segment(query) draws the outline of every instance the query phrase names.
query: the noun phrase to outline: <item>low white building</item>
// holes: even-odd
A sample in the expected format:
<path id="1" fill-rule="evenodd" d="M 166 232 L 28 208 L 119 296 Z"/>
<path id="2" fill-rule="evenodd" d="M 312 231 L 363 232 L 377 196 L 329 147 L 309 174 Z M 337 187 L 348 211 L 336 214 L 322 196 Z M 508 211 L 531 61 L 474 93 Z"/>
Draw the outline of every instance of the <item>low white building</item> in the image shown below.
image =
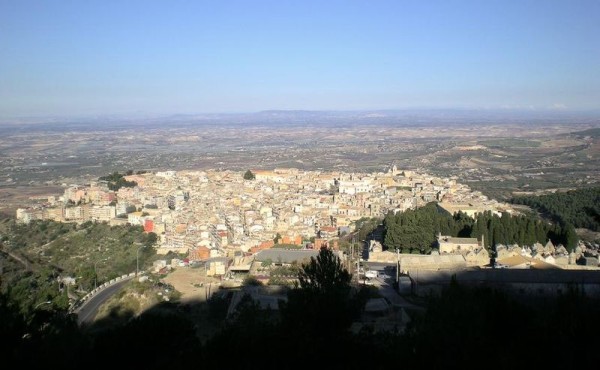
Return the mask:
<path id="1" fill-rule="evenodd" d="M 477 238 L 464 238 L 447 236 L 443 236 L 440 234 L 437 239 L 440 254 L 445 253 L 457 253 L 455 252 L 464 253 L 469 252 L 477 250 L 482 247 L 483 243 L 480 244 Z"/>

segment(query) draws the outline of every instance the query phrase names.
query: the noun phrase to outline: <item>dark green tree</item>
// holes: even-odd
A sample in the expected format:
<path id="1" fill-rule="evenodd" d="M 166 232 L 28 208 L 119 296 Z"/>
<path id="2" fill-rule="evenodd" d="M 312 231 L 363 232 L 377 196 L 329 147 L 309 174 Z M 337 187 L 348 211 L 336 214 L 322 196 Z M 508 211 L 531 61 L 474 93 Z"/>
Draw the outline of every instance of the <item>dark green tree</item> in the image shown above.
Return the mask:
<path id="1" fill-rule="evenodd" d="M 321 340 L 317 348 L 341 337 L 345 334 L 353 319 L 360 311 L 361 303 L 351 297 L 351 275 L 343 266 L 342 261 L 329 249 L 322 249 L 316 258 L 312 257 L 309 263 L 303 266 L 298 275 L 299 284 L 288 292 L 288 302 L 280 302 L 282 322 L 285 331 L 293 334 L 299 345 Z"/>
<path id="2" fill-rule="evenodd" d="M 108 186 L 109 190 L 117 191 L 122 187 L 133 187 L 137 186 L 137 182 L 133 181 L 129 181 L 125 180 L 123 175 L 115 171 L 113 174 L 105 176 L 99 178 L 100 181 L 106 181 Z"/>
<path id="3" fill-rule="evenodd" d="M 575 229 L 572 224 L 566 224 L 563 228 L 563 236 L 564 244 L 567 249 L 567 250 L 572 251 L 577 247 L 578 241 L 579 240 L 577 235 Z"/>
<path id="4" fill-rule="evenodd" d="M 597 205 L 600 204 L 600 187 L 588 188 L 539 196 L 526 196 L 513 198 L 511 202 L 529 206 L 537 211 L 547 218 L 562 225 L 569 223 L 578 228 L 587 228 L 596 231 L 600 231 L 600 219 L 597 214 L 599 210 Z"/>
<path id="5" fill-rule="evenodd" d="M 329 249 L 322 249 L 316 258 L 312 257 L 309 263 L 304 265 L 298 276 L 299 283 L 299 287 L 304 290 L 312 292 L 316 294 L 331 295 L 340 294 L 345 295 L 349 292 L 351 276 L 344 267 L 340 259 Z"/>
<path id="6" fill-rule="evenodd" d="M 249 170 L 248 170 L 244 173 L 243 178 L 246 180 L 253 180 L 255 179 L 255 175 Z"/>

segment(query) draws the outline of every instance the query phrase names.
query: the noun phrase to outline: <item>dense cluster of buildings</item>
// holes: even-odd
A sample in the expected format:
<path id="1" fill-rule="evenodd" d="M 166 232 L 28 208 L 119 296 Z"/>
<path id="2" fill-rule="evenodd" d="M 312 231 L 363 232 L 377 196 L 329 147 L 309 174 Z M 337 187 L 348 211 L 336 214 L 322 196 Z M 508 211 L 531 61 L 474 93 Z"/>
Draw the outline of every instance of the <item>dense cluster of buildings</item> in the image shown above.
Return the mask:
<path id="1" fill-rule="evenodd" d="M 238 252 L 255 252 L 272 247 L 276 243 L 306 246 L 310 240 L 313 246 L 335 246 L 337 237 L 353 230 L 354 223 L 361 218 L 382 217 L 390 211 L 397 212 L 415 208 L 435 200 L 449 210 L 510 211 L 509 206 L 491 200 L 450 178 L 443 179 L 410 171 L 400 171 L 394 166 L 384 173 L 356 173 L 305 171 L 291 168 L 268 170 L 254 170 L 255 180 L 244 180 L 242 172 L 226 171 L 168 171 L 127 176 L 126 181 L 135 181 L 138 186 L 111 191 L 106 183 L 98 182 L 84 186 L 69 185 L 62 196 L 50 197 L 47 202 L 17 211 L 17 219 L 26 223 L 36 219 L 49 219 L 62 222 L 107 222 L 113 225 L 123 224 L 140 225 L 148 232 L 155 232 L 159 237 L 158 252 L 189 253 L 190 259 L 201 260 L 214 257 L 231 256 Z"/>
<path id="2" fill-rule="evenodd" d="M 156 261 L 153 267 L 156 272 L 167 273 L 170 267 L 183 266 L 199 261 L 207 277 L 230 278 L 248 274 L 267 281 L 274 277 L 280 281 L 294 279 L 289 274 L 290 269 L 315 255 L 321 246 L 337 249 L 339 237 L 354 230 L 356 222 L 362 218 L 383 217 L 389 212 L 403 212 L 436 200 L 440 211 L 452 214 L 462 212 L 471 215 L 486 211 L 496 213 L 513 212 L 510 206 L 490 199 L 451 178 L 438 178 L 392 167 L 388 172 L 372 173 L 356 173 L 305 171 L 292 168 L 253 171 L 255 179 L 245 180 L 242 172 L 228 171 L 168 171 L 127 176 L 126 181 L 134 181 L 137 185 L 112 191 L 101 181 L 86 185 L 67 185 L 62 196 L 54 196 L 41 203 L 17 210 L 17 220 L 26 223 L 38 219 L 49 219 L 62 222 L 106 222 L 112 225 L 136 225 L 158 236 L 157 252 L 165 254 L 170 251 L 188 256 L 184 260 L 173 259 L 170 266 L 165 260 Z M 599 288 L 597 277 L 584 275 L 598 269 L 598 259 L 582 244 L 569 254 L 563 246 L 536 244 L 532 246 L 510 246 L 496 245 L 495 268 L 487 270 L 493 260 L 482 240 L 441 235 L 437 237 L 438 249 L 429 255 L 402 254 L 384 250 L 379 242 L 372 240 L 369 245 L 369 260 L 396 265 L 399 292 L 419 294 L 441 288 L 450 282 L 450 274 L 460 274 L 461 282 L 477 285 L 484 281 L 497 287 L 508 287 L 524 294 L 558 294 L 568 288 L 566 284 L 582 277 L 586 279 L 586 292 Z M 294 245 L 301 250 L 273 248 L 275 244 Z M 546 272 L 540 275 L 522 275 L 534 270 Z M 516 270 L 520 273 L 515 275 L 505 274 Z"/>

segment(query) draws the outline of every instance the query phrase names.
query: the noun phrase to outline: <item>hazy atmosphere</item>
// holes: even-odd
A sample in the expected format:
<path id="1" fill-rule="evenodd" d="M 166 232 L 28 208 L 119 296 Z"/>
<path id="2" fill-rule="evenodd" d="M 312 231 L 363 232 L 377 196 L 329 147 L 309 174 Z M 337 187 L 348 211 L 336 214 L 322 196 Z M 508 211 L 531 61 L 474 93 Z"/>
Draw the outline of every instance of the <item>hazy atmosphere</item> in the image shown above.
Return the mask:
<path id="1" fill-rule="evenodd" d="M 479 0 L 469 1 L 235 0 L 191 1 L 0 0 L 0 339 L 0 360 L 27 369 L 127 368 L 132 369 L 284 369 L 332 367 L 346 369 L 441 369 L 450 366 L 491 368 L 598 369 L 600 309 L 600 0 Z"/>
<path id="2" fill-rule="evenodd" d="M 597 42 L 600 31 L 600 1 L 192 1 L 102 1 L 1 1 L 0 9 L 0 118 L 47 115 L 148 114 L 249 112 L 270 109 L 348 110 L 424 108 L 595 110 L 600 109 L 600 49 Z"/>

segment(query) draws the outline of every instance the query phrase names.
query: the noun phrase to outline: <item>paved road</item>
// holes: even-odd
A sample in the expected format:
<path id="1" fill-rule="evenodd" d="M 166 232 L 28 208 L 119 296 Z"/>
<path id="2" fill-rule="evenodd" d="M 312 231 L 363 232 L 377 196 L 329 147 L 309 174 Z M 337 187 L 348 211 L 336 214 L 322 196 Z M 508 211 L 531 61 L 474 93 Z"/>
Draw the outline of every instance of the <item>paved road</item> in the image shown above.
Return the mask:
<path id="1" fill-rule="evenodd" d="M 424 307 L 416 305 L 408 301 L 395 290 L 393 286 L 395 279 L 396 270 L 395 263 L 364 262 L 365 270 L 374 270 L 378 271 L 379 275 L 377 278 L 371 279 L 371 283 L 379 289 L 379 293 L 389 301 L 392 305 L 408 309 L 423 310 Z"/>
<path id="2" fill-rule="evenodd" d="M 361 263 L 368 268 L 368 269 L 380 271 L 389 270 L 393 270 L 395 273 L 396 262 L 373 262 L 365 261 Z"/>
<path id="3" fill-rule="evenodd" d="M 81 306 L 74 311 L 78 316 L 78 325 L 91 324 L 94 320 L 100 306 L 107 300 L 124 286 L 128 282 L 133 278 L 131 277 L 123 280 L 108 287 L 87 301 Z"/>

